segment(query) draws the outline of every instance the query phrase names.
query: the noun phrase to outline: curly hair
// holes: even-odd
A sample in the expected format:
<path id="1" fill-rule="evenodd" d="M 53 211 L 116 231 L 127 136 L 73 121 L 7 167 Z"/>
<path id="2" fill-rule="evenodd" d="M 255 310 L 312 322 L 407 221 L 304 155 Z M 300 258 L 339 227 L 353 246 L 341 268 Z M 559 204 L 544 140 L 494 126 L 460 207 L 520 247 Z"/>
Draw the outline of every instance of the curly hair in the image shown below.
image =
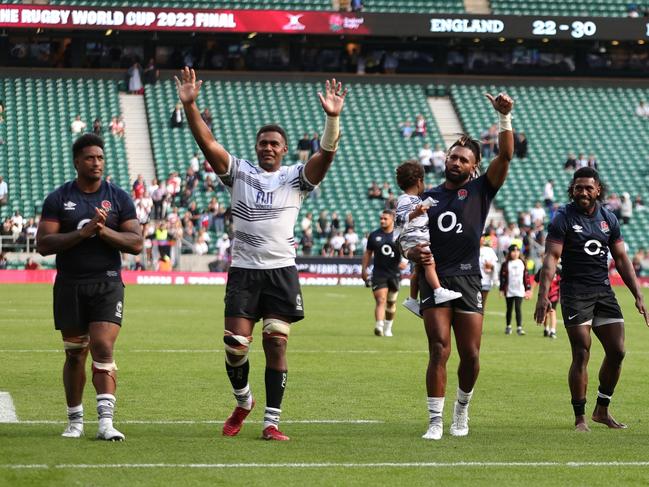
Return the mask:
<path id="1" fill-rule="evenodd" d="M 607 188 L 605 184 L 601 180 L 598 172 L 596 169 L 589 167 L 583 167 L 573 172 L 573 177 L 570 183 L 568 190 L 568 194 L 570 201 L 574 200 L 573 196 L 573 192 L 576 179 L 581 178 L 590 178 L 594 179 L 596 183 L 600 184 L 600 193 L 597 198 L 598 201 L 603 202 L 605 199 L 605 195 Z"/>
<path id="2" fill-rule="evenodd" d="M 412 160 L 408 160 L 397 167 L 396 172 L 396 180 L 401 190 L 405 191 L 416 184 L 418 180 L 424 180 L 424 170 L 422 165 L 418 161 Z"/>
<path id="3" fill-rule="evenodd" d="M 481 150 L 481 145 L 479 141 L 470 137 L 468 134 L 461 134 L 460 138 L 455 141 L 449 148 L 447 152 L 447 156 L 454 147 L 464 147 L 469 149 L 474 155 L 476 162 L 476 170 L 472 177 L 476 177 L 479 175 L 481 168 L 481 161 L 482 157 Z"/>

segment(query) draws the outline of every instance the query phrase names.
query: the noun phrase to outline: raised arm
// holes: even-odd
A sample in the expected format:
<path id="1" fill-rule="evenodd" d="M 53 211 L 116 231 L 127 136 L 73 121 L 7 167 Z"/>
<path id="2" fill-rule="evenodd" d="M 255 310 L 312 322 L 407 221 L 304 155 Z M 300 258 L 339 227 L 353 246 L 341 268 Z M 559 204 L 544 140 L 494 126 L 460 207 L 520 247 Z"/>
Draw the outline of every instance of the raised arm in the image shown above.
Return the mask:
<path id="1" fill-rule="evenodd" d="M 326 115 L 325 127 L 320 142 L 320 150 L 311 157 L 304 168 L 306 178 L 312 185 L 318 185 L 324 178 L 333 161 L 340 137 L 339 118 L 342 111 L 348 90 L 342 88 L 342 83 L 336 81 L 336 79 L 332 79 L 331 81 L 327 80 L 325 84 L 325 94 L 318 93 L 319 100 Z"/>
<path id="2" fill-rule="evenodd" d="M 537 324 L 544 324 L 546 315 L 552 307 L 548 297 L 550 284 L 556 272 L 557 264 L 561 256 L 563 244 L 555 241 L 546 240 L 545 255 L 541 271 L 539 285 L 538 297 L 534 315 Z"/>
<path id="3" fill-rule="evenodd" d="M 221 175 L 227 173 L 229 168 L 229 153 L 215 139 L 212 133 L 203 120 L 196 103 L 202 84 L 202 80 L 196 81 L 196 75 L 194 70 L 186 67 L 181 70 L 181 79 L 174 77 L 180 101 L 182 102 L 189 126 L 196 141 L 209 163 L 217 175 Z"/>
<path id="4" fill-rule="evenodd" d="M 642 292 L 634 271 L 633 266 L 625 250 L 623 241 L 620 240 L 610 247 L 611 254 L 615 262 L 616 269 L 622 278 L 625 284 L 634 296 L 636 308 L 643 316 L 647 325 L 649 326 L 647 311 L 644 304 Z"/>
<path id="5" fill-rule="evenodd" d="M 511 112 L 514 102 L 507 94 L 501 93 L 494 98 L 490 93 L 485 95 L 498 113 L 499 117 L 499 129 L 498 142 L 499 152 L 497 156 L 491 161 L 486 174 L 489 181 L 494 188 L 498 189 L 504 184 L 508 171 L 510 162 L 513 156 L 514 145 L 514 141 L 511 122 Z"/>

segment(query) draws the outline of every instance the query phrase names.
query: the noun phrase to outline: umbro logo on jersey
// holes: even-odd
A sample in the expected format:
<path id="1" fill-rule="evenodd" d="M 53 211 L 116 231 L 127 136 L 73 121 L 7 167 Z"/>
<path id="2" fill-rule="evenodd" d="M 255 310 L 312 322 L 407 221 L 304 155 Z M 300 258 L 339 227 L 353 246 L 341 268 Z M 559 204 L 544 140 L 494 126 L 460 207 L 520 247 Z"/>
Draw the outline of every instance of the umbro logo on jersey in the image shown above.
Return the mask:
<path id="1" fill-rule="evenodd" d="M 65 202 L 63 205 L 65 211 L 74 211 L 77 204 L 71 201 L 67 201 L 69 202 Z"/>
<path id="2" fill-rule="evenodd" d="M 579 225 L 575 224 L 577 225 L 573 225 L 573 227 L 572 227 L 576 234 L 577 233 L 582 233 L 583 231 L 583 227 Z"/>

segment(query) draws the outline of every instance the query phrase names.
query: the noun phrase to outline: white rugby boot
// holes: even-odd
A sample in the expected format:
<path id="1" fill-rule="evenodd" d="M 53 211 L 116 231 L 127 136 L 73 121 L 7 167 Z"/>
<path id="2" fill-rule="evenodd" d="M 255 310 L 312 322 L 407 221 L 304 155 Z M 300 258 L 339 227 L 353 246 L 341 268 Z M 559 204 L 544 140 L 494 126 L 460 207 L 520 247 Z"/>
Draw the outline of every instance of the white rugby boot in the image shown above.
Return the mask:
<path id="1" fill-rule="evenodd" d="M 450 430 L 451 435 L 460 437 L 468 435 L 469 431 L 468 420 L 469 422 L 468 411 L 468 403 L 466 406 L 462 406 L 456 401 L 454 404 L 453 418 Z"/>
<path id="2" fill-rule="evenodd" d="M 84 434 L 84 427 L 83 423 L 75 422 L 69 422 L 64 431 L 61 435 L 62 437 L 71 438 L 81 438 Z"/>
<path id="3" fill-rule="evenodd" d="M 428 429 L 422 438 L 428 440 L 440 440 L 443 435 L 443 425 L 442 418 L 438 417 L 433 420 L 429 425 Z"/>

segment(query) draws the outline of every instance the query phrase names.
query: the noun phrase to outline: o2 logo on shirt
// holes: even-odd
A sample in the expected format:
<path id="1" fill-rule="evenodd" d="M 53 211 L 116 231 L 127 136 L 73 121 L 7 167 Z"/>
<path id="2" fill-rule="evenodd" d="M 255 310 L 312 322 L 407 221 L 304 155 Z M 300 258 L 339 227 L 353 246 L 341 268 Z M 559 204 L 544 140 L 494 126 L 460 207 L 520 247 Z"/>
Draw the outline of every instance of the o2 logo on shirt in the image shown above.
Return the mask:
<path id="1" fill-rule="evenodd" d="M 605 255 L 605 253 L 602 249 L 602 243 L 597 240 L 592 239 L 587 241 L 584 245 L 584 250 L 587 254 L 592 256 L 601 255 Z"/>
<path id="2" fill-rule="evenodd" d="M 385 256 L 389 256 L 387 257 L 393 258 L 395 254 L 393 249 L 392 246 L 391 246 L 387 244 L 383 244 L 381 247 L 381 253 Z"/>
<path id="3" fill-rule="evenodd" d="M 438 227 L 440 231 L 445 233 L 450 232 L 454 230 L 458 234 L 463 233 L 463 227 L 462 223 L 457 223 L 457 217 L 455 213 L 451 211 L 447 211 L 440 214 L 437 220 Z"/>

